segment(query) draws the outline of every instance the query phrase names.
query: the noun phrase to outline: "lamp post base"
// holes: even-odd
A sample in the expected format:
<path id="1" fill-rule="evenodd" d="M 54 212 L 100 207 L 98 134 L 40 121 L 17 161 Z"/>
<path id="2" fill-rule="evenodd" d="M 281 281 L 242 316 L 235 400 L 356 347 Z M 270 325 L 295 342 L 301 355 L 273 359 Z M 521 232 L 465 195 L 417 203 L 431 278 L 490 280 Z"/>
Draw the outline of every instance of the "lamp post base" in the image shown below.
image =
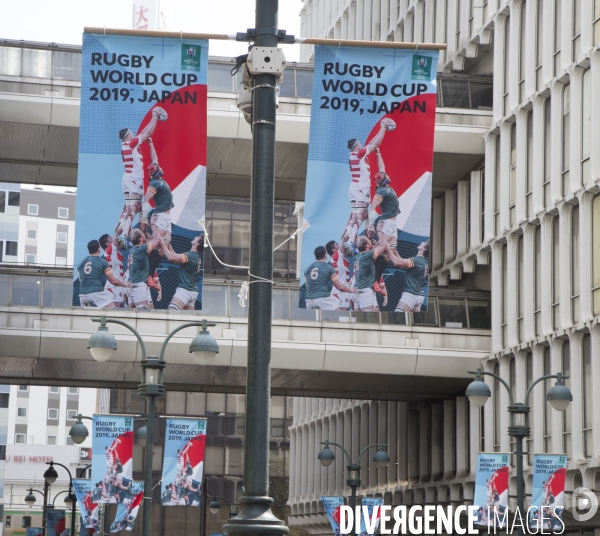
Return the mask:
<path id="1" fill-rule="evenodd" d="M 236 517 L 229 520 L 223 527 L 223 532 L 230 535 L 239 534 L 247 535 L 251 534 L 262 535 L 286 535 L 289 531 L 284 522 L 275 517 L 271 510 L 273 498 L 264 496 L 257 497 L 251 496 L 244 496 L 239 499 L 240 503 L 240 510 Z"/>

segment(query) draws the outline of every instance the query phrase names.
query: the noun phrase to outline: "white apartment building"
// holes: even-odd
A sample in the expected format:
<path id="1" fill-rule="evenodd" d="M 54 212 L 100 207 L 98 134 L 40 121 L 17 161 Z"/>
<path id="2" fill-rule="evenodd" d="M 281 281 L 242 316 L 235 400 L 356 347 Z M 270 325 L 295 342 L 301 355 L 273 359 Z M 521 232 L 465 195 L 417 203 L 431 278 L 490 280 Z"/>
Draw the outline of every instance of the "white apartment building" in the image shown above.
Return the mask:
<path id="1" fill-rule="evenodd" d="M 596 357 L 600 352 L 600 150 L 600 106 L 592 96 L 600 94 L 600 1 L 587 0 L 304 0 L 301 12 L 303 37 L 447 43 L 448 49 L 440 55 L 440 72 L 493 74 L 493 112 L 485 139 L 485 160 L 444 191 L 434 191 L 433 208 L 431 286 L 452 289 L 490 265 L 492 300 L 492 345 L 482 368 L 498 374 L 513 387 L 516 401 L 523 401 L 528 384 L 543 375 L 563 371 L 575 399 L 563 415 L 550 409 L 544 394 L 554 382 L 544 381 L 533 390 L 528 452 L 568 453 L 567 509 L 571 508 L 570 492 L 581 485 L 600 493 L 600 363 Z M 376 470 L 367 455 L 363 458 L 362 495 L 384 496 L 387 504 L 468 503 L 473 499 L 475 460 L 478 452 L 511 452 L 507 390 L 488 378 L 493 397 L 481 411 L 470 406 L 464 397 L 415 403 L 298 399 L 291 430 L 290 497 L 294 524 L 315 533 L 331 533 L 319 499 L 320 495 L 346 494 L 343 453 L 336 449 L 337 461 L 326 470 L 318 464 L 319 442 L 328 439 L 357 449 L 378 440 L 388 443 L 392 461 L 386 471 Z M 526 464 L 526 494 L 531 495 L 530 458 Z M 516 495 L 516 471 L 511 472 L 510 497 Z M 570 517 L 566 514 L 567 530 L 577 530 Z M 587 525 L 600 527 L 597 516 Z M 313 55 L 306 46 L 304 62 Z"/>

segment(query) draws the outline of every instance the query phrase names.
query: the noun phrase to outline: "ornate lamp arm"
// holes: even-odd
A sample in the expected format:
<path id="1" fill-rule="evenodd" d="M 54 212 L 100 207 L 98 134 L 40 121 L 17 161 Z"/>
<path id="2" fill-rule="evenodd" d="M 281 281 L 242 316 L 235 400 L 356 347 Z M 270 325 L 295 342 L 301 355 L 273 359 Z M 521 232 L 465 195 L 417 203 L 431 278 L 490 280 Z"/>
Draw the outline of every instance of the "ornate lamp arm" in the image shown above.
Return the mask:
<path id="1" fill-rule="evenodd" d="M 504 379 L 497 375 L 493 373 L 481 370 L 480 368 L 475 371 L 467 371 L 471 374 L 476 374 L 478 378 L 482 375 L 486 375 L 491 376 L 495 378 L 502 383 L 508 392 L 510 405 L 511 407 L 514 403 L 513 392 L 508 384 Z"/>
<path id="2" fill-rule="evenodd" d="M 564 379 L 568 379 L 570 376 L 559 373 L 553 375 L 547 375 L 543 376 L 532 382 L 527 391 L 525 397 L 525 406 L 529 406 L 529 397 L 532 390 L 535 385 L 544 380 L 549 379 L 556 378 L 561 383 Z"/>
<path id="3" fill-rule="evenodd" d="M 213 322 L 209 322 L 204 318 L 201 322 L 192 322 L 186 323 L 176 328 L 170 332 L 164 341 L 161 348 L 160 355 L 160 360 L 163 361 L 166 347 L 171 338 L 178 332 L 183 329 L 193 326 L 198 326 L 202 327 L 203 331 L 206 331 L 207 327 L 211 326 L 212 327 L 218 325 Z"/>
<path id="4" fill-rule="evenodd" d="M 387 447 L 387 444 L 379 443 L 377 444 L 373 444 L 366 447 L 361 451 L 358 457 L 357 465 L 360 465 L 360 461 L 362 456 L 365 452 L 371 448 L 375 447 L 379 447 L 381 450 L 383 447 Z"/>
<path id="5" fill-rule="evenodd" d="M 145 360 L 146 358 L 146 348 L 144 343 L 138 331 L 127 323 L 116 319 L 108 318 L 104 315 L 103 316 L 90 319 L 94 322 L 100 322 L 102 327 L 105 327 L 107 323 L 113 323 L 121 325 L 125 327 L 133 333 L 137 339 L 140 345 L 142 353 L 142 359 Z"/>
<path id="6" fill-rule="evenodd" d="M 343 451 L 346 456 L 348 461 L 348 465 L 352 465 L 352 462 L 350 456 L 344 447 L 334 442 L 328 441 L 323 441 L 319 443 L 326 446 L 324 447 L 328 448 L 330 446 L 328 445 L 333 445 L 339 448 Z"/>

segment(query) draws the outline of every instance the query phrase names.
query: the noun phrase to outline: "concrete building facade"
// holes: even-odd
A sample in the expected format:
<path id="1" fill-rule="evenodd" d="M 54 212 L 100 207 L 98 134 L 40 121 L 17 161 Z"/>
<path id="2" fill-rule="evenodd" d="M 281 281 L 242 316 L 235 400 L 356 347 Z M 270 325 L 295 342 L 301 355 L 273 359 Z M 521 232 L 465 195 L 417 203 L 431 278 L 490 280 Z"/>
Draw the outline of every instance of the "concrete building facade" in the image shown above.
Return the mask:
<path id="1" fill-rule="evenodd" d="M 581 486 L 600 492 L 600 397 L 599 328 L 600 300 L 600 151 L 600 110 L 594 97 L 600 89 L 600 2 L 581 0 L 304 0 L 301 12 L 303 36 L 317 37 L 447 43 L 448 49 L 440 55 L 440 71 L 460 75 L 493 74 L 493 113 L 485 139 L 485 161 L 443 192 L 434 192 L 433 208 L 431 285 L 449 289 L 469 279 L 483 267 L 491 267 L 492 333 L 490 352 L 481 367 L 505 378 L 521 402 L 531 381 L 543 375 L 562 371 L 575 400 L 564 414 L 553 411 L 543 397 L 552 383 L 546 380 L 532 392 L 531 434 L 526 451 L 567 453 L 567 509 L 571 508 L 569 491 Z M 481 410 L 470 407 L 464 396 L 433 404 L 426 401 L 404 407 L 402 403 L 362 402 L 316 399 L 298 401 L 291 436 L 290 501 L 297 524 L 317 532 L 328 529 L 318 499 L 321 494 L 347 494 L 342 456 L 326 471 L 317 464 L 318 441 L 328 439 L 355 446 L 383 440 L 389 443 L 392 462 L 385 472 L 365 464 L 362 494 L 384 496 L 389 504 L 461 503 L 472 501 L 475 457 L 478 452 L 510 452 L 508 394 L 496 381 L 489 381 L 493 399 Z M 526 462 L 526 494 L 531 494 L 531 457 Z M 511 496 L 516 494 L 516 474 L 511 472 Z M 308 60 L 313 52 L 307 49 L 303 60 Z"/>

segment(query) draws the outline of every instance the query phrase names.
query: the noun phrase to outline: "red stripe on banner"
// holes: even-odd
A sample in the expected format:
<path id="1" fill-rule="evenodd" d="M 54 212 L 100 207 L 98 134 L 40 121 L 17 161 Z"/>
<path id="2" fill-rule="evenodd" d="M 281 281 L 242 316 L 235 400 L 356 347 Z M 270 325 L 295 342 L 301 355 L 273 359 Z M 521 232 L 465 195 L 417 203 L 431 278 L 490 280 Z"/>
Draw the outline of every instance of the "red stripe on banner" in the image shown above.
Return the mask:
<path id="1" fill-rule="evenodd" d="M 116 453 L 118 457 L 121 464 L 123 465 L 132 459 L 133 449 L 133 432 L 126 432 L 118 436 L 119 443 L 117 445 L 116 449 Z"/>
<path id="2" fill-rule="evenodd" d="M 207 156 L 207 85 L 196 84 L 173 91 L 170 101 L 164 103 L 159 101 L 156 105 L 164 109 L 169 116 L 165 123 L 159 121 L 152 138 L 166 180 L 172 191 L 199 165 L 206 166 Z M 148 144 L 144 142 L 141 146 L 144 164 L 151 162 Z M 152 109 L 150 109 L 139 126 L 138 132 L 142 131 L 152 118 Z M 196 92 L 196 103 L 185 103 L 185 95 Z M 145 185 L 149 184 L 146 176 Z M 181 101 L 173 103 L 177 98 Z"/>
<path id="3" fill-rule="evenodd" d="M 396 129 L 392 131 L 387 131 L 380 147 L 382 155 L 394 155 L 394 158 L 386 158 L 385 163 L 386 173 L 390 177 L 392 186 L 399 197 L 422 176 L 425 172 L 432 171 L 433 163 L 433 151 L 435 120 L 436 94 L 428 94 L 410 98 L 403 102 L 399 110 L 383 116 L 394 120 L 396 124 Z M 426 113 L 413 113 L 414 101 L 425 102 Z M 378 170 L 376 154 L 372 152 L 367 157 L 374 170 Z M 367 139 L 367 144 L 380 130 L 380 123 L 378 120 Z M 373 179 L 371 185 L 371 198 L 376 188 Z M 375 173 L 371 173 L 372 179 Z"/>

